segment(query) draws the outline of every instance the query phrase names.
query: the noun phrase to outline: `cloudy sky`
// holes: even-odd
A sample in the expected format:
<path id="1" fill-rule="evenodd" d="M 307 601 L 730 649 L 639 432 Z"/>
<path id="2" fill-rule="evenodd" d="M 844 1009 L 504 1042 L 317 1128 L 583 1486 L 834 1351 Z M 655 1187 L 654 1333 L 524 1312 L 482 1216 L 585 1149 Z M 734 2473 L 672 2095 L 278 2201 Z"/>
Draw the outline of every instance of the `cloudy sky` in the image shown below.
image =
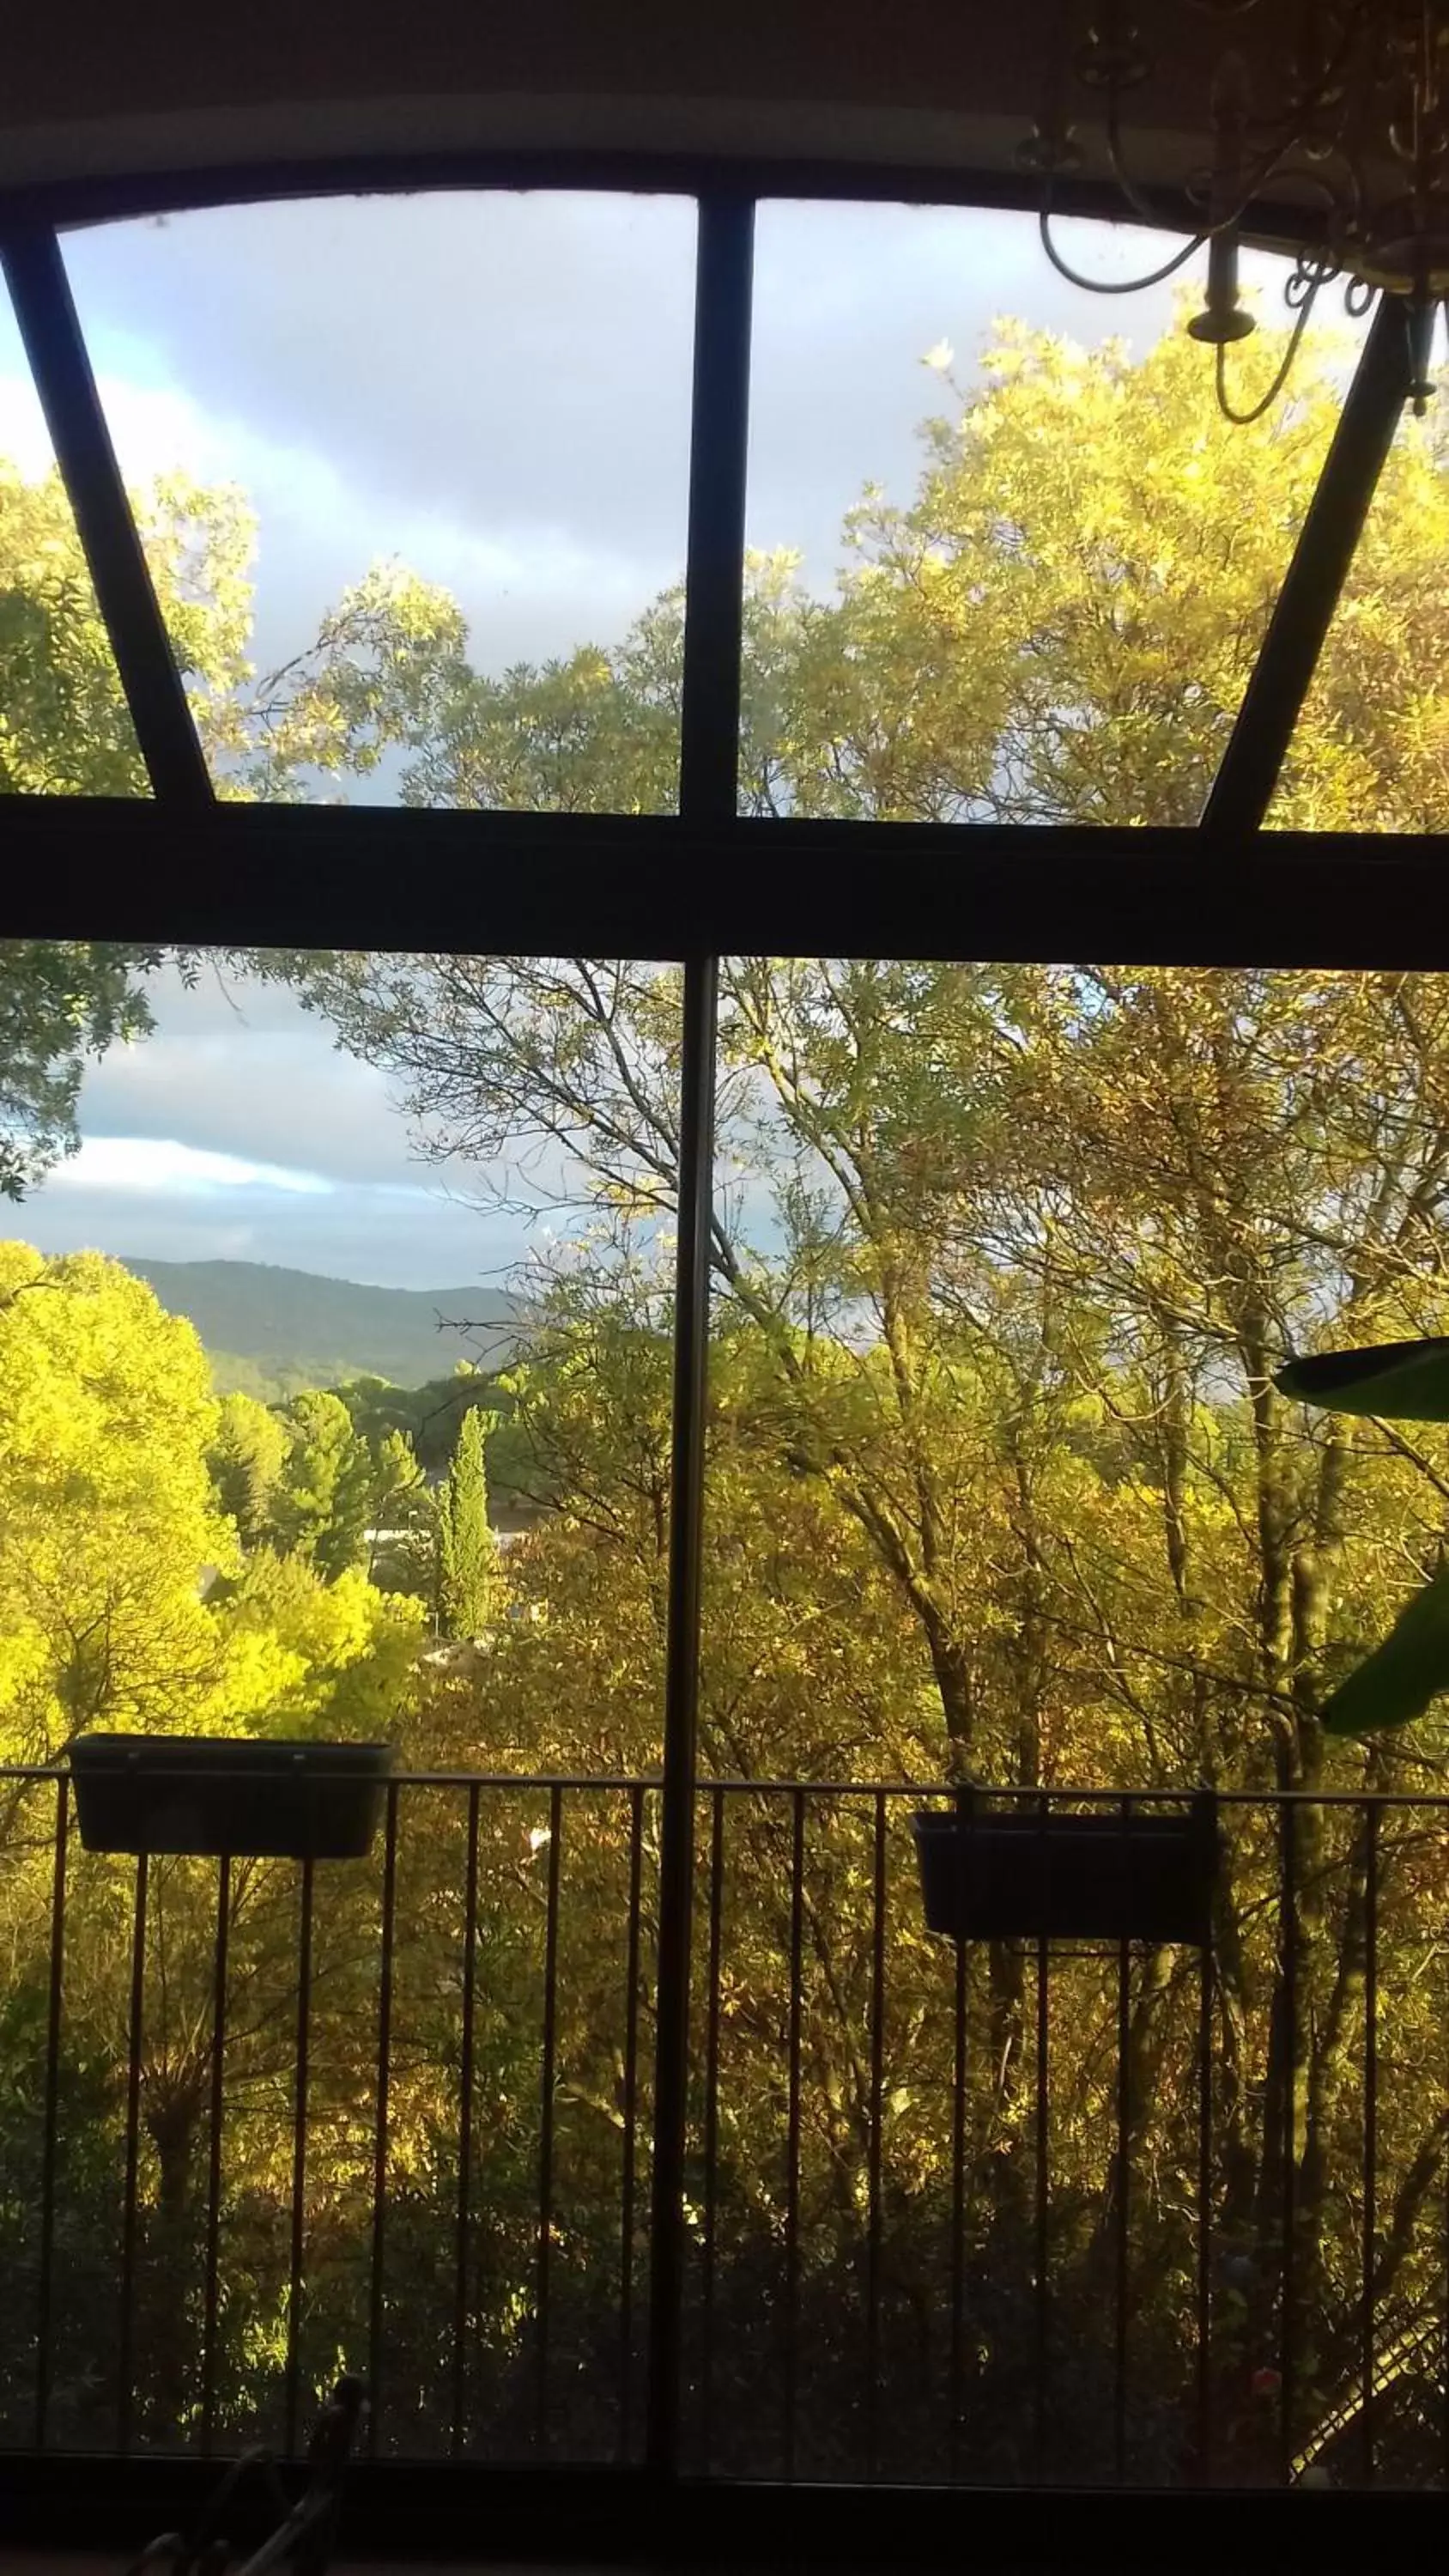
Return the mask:
<path id="1" fill-rule="evenodd" d="M 9 1220 L 7 1228 L 51 1252 L 95 1246 L 126 1259 L 252 1259 L 395 1287 L 456 1288 L 487 1278 L 492 1285 L 525 1250 L 524 1227 L 495 1207 L 497 1175 L 425 1166 L 413 1156 L 406 1126 L 390 1104 L 385 1078 L 334 1050 L 320 1026 L 285 991 L 207 972 L 190 991 L 169 971 L 152 992 L 158 1034 L 142 1045 L 114 1048 L 87 1074 L 82 1105 L 83 1144 Z"/>
<path id="2" fill-rule="evenodd" d="M 270 668 L 306 644 L 326 606 L 376 558 L 395 556 L 455 593 L 469 620 L 474 663 L 488 669 L 616 638 L 683 565 L 695 216 L 682 199 L 448 195 L 245 208 L 100 228 L 69 237 L 67 262 L 124 470 L 136 482 L 172 467 L 244 488 L 257 514 L 256 662 Z M 168 977 L 155 993 L 159 1032 L 144 1048 L 114 1051 L 86 1080 L 83 1151 L 27 1205 L 24 1230 L 48 1250 L 90 1243 L 125 1256 L 264 1259 L 386 1284 L 450 1287 L 495 1271 L 522 1248 L 517 1221 L 477 1211 L 493 1176 L 421 1169 L 381 1078 L 349 1062 L 285 995 L 206 980 L 190 994 Z M 1045 266 L 1030 218 L 902 208 L 776 205 L 759 215 L 748 530 L 752 546 L 797 548 L 813 584 L 828 588 L 840 558 L 839 521 L 868 478 L 909 495 L 919 419 L 942 401 L 924 354 L 947 341 L 965 380 L 997 314 L 1012 313 L 1091 342 L 1118 331 L 1145 348 L 1168 321 L 1171 290 L 1104 302 L 1064 286 Z M 42 471 L 50 454 L 8 312 L 0 306 L 0 451 Z M 1119 274 L 1143 256 L 1141 240 L 1073 226 L 1068 236 L 1084 263 Z"/>

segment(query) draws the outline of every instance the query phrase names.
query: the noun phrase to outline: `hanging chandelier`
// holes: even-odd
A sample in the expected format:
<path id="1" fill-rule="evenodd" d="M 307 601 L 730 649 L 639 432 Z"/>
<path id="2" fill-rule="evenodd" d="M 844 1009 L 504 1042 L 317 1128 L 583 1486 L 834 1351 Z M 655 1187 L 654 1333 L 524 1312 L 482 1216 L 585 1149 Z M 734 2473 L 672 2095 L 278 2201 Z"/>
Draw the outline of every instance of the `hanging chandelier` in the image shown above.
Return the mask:
<path id="1" fill-rule="evenodd" d="M 1239 23 L 1210 67 L 1202 160 L 1185 187 L 1191 238 L 1142 276 L 1124 280 L 1086 275 L 1064 256 L 1054 235 L 1061 185 L 1091 166 L 1108 174 L 1128 219 L 1180 232 L 1183 202 L 1168 214 L 1134 165 L 1133 128 L 1145 134 L 1154 73 L 1173 60 L 1169 39 L 1151 48 L 1125 9 L 1107 0 L 1081 14 L 1067 1 L 1045 109 L 1016 160 L 1041 181 L 1040 234 L 1051 265 L 1075 285 L 1111 295 L 1138 291 L 1172 276 L 1206 246 L 1208 270 L 1204 304 L 1186 329 L 1215 350 L 1217 399 L 1227 418 L 1244 423 L 1260 418 L 1284 390 L 1319 292 L 1341 279 L 1349 313 L 1361 317 L 1380 292 L 1402 299 L 1409 319 L 1413 408 L 1421 416 L 1434 390 L 1430 370 L 1435 318 L 1449 279 L 1449 0 L 1267 0 L 1152 0 L 1147 16 L 1153 34 L 1172 15 Z M 1232 399 L 1228 352 L 1258 327 L 1239 292 L 1239 244 L 1254 237 L 1288 247 L 1294 259 L 1283 292 L 1294 321 L 1286 352 L 1266 392 L 1247 406 Z M 1086 110 L 1097 133 L 1096 148 L 1073 119 Z M 1249 62 L 1245 49 L 1261 29 L 1266 39 Z"/>

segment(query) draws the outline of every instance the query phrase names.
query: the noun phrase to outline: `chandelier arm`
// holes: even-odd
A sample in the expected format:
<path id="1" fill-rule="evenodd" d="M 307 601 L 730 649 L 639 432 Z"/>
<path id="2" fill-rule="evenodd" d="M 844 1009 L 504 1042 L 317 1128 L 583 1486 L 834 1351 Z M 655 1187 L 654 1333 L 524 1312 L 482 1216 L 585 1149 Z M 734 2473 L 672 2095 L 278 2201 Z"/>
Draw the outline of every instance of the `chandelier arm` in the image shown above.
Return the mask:
<path id="1" fill-rule="evenodd" d="M 1235 409 L 1228 395 L 1226 377 L 1226 346 L 1222 342 L 1217 345 L 1215 374 L 1217 400 L 1224 417 L 1235 426 L 1252 426 L 1273 406 L 1288 380 L 1323 280 L 1319 278 L 1312 283 L 1298 311 L 1287 349 L 1267 391 L 1257 403 L 1245 410 Z"/>
<path id="2" fill-rule="evenodd" d="M 1341 265 L 1328 255 L 1311 258 L 1302 254 L 1284 284 L 1282 292 L 1285 305 L 1290 313 L 1298 314 L 1305 300 L 1317 293 L 1322 286 L 1332 283 L 1342 275 Z"/>
<path id="3" fill-rule="evenodd" d="M 1231 207 L 1210 223 L 1204 223 L 1199 238 L 1206 242 L 1238 227 L 1258 194 L 1288 163 L 1300 139 L 1295 131 L 1282 131 L 1262 146 Z M 1108 161 L 1113 176 L 1126 201 L 1143 222 L 1158 230 L 1177 228 L 1170 215 L 1152 203 L 1128 170 L 1122 148 L 1120 124 L 1115 99 L 1107 108 L 1104 125 Z M 1331 202 L 1331 192 L 1321 179 L 1316 183 Z M 1188 189 L 1189 199 L 1196 192 L 1201 203 L 1202 191 L 1200 183 L 1196 191 Z"/>
<path id="4" fill-rule="evenodd" d="M 1350 0 L 1333 51 L 1295 111 L 1285 111 L 1269 119 L 1246 175 L 1242 177 L 1232 206 L 1201 227 L 1201 238 L 1208 242 L 1240 226 L 1257 195 L 1288 166 L 1303 140 L 1305 123 L 1331 109 L 1348 78 L 1365 27 L 1366 0 Z M 1120 97 L 1115 84 L 1109 85 L 1104 112 L 1104 136 L 1109 166 L 1122 195 L 1134 213 L 1155 229 L 1176 229 L 1132 175 L 1123 146 Z M 1313 182 L 1326 200 L 1330 217 L 1336 208 L 1333 188 L 1315 174 Z M 1257 0 L 1243 0 L 1244 8 L 1254 6 Z"/>
<path id="5" fill-rule="evenodd" d="M 1039 229 L 1043 250 L 1052 267 L 1068 282 L 1095 294 L 1126 295 L 1142 291 L 1167 279 L 1183 267 L 1206 243 L 1208 236 L 1200 233 L 1187 241 L 1183 248 L 1156 269 L 1146 274 L 1120 281 L 1094 278 L 1073 268 L 1057 250 L 1051 236 L 1051 209 L 1044 206 L 1039 215 Z"/>
<path id="6" fill-rule="evenodd" d="M 1164 229 L 1163 216 L 1134 179 L 1126 164 L 1122 143 L 1119 110 L 1115 91 L 1110 91 L 1105 114 L 1105 136 L 1109 166 L 1123 197 L 1140 218 L 1154 229 Z"/>
<path id="7" fill-rule="evenodd" d="M 1319 110 L 1331 109 L 1339 92 L 1350 81 L 1354 62 L 1370 11 L 1371 0 L 1353 0 L 1345 14 L 1336 49 L 1320 67 L 1314 89 L 1303 104 Z"/>
<path id="8" fill-rule="evenodd" d="M 1232 207 L 1212 221 L 1202 223 L 1193 247 L 1201 247 L 1237 230 L 1262 188 L 1289 166 L 1299 138 L 1290 132 L 1264 148 L 1254 164 Z M 1105 128 L 1109 165 L 1123 195 L 1135 213 L 1155 230 L 1176 230 L 1176 225 L 1142 193 L 1125 166 L 1120 147 L 1120 131 L 1114 110 L 1110 110 Z M 1297 174 L 1323 198 L 1330 223 L 1336 211 L 1336 199 L 1331 185 L 1317 172 L 1303 171 Z M 1143 289 L 1174 273 L 1175 263 L 1131 283 Z M 1072 280 L 1096 292 L 1132 292 L 1132 285 L 1116 289 L 1081 276 Z M 1065 274 L 1070 274 L 1046 244 L 1048 256 Z"/>
<path id="9" fill-rule="evenodd" d="M 1210 251 L 1206 309 L 1187 324 L 1194 338 L 1216 345 L 1216 397 L 1223 418 L 1244 426 L 1263 420 L 1287 387 L 1322 285 L 1347 273 L 1349 311 L 1360 314 L 1378 288 L 1413 299 L 1416 409 L 1422 411 L 1429 390 L 1422 318 L 1449 278 L 1449 185 L 1439 160 L 1449 157 L 1449 105 L 1437 47 L 1449 44 L 1449 0 L 1302 0 L 1302 22 L 1265 115 L 1253 116 L 1248 63 L 1229 46 L 1215 61 L 1211 100 L 1212 167 L 1209 174 L 1189 170 L 1173 206 L 1158 204 L 1156 187 L 1133 170 L 1127 94 L 1153 69 L 1153 60 L 1107 0 L 1075 65 L 1080 81 L 1098 92 L 1098 146 L 1120 203 L 1116 217 L 1177 238 L 1182 245 L 1138 277 L 1098 277 L 1075 265 L 1054 242 L 1054 173 L 1081 166 L 1070 126 L 1037 127 L 1032 154 L 1020 158 L 1042 178 L 1038 225 L 1043 254 L 1058 274 L 1083 292 L 1126 296 L 1171 280 L 1206 247 Z M 1238 309 L 1237 252 L 1244 229 L 1287 250 L 1291 271 L 1285 296 L 1292 327 L 1263 396 L 1239 409 L 1230 392 L 1226 347 L 1252 330 L 1253 318 Z M 1258 0 L 1189 0 L 1189 5 L 1219 20 L 1247 14 Z M 1381 163 L 1390 154 L 1408 169 L 1387 194 Z"/>

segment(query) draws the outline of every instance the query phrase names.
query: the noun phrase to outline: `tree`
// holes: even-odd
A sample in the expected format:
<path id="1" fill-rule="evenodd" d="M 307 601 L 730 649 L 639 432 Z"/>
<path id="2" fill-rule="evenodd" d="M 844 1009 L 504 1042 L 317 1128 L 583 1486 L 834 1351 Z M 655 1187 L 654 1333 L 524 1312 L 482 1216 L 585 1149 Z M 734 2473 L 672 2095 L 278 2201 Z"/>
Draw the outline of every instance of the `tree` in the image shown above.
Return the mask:
<path id="1" fill-rule="evenodd" d="M 373 1376 L 354 1379 L 336 1387 L 361 1433 L 376 1444 L 389 1430 L 401 1434 L 411 1458 L 427 1477 L 445 1471 L 453 1456 L 462 1419 L 474 1405 L 484 1405 L 495 1415 L 501 1403 L 498 1378 L 467 1361 L 459 1361 L 450 1375 L 428 1380 L 419 1386 L 399 1387 Z"/>
<path id="2" fill-rule="evenodd" d="M 134 1042 L 148 1034 L 153 1024 L 144 991 L 144 978 L 161 964 L 161 950 L 106 942 L 0 941 L 0 1196 L 18 1202 L 56 1160 L 78 1149 L 76 1111 L 85 1063 L 118 1041 Z"/>
<path id="3" fill-rule="evenodd" d="M 110 648 L 58 472 L 28 483 L 12 462 L 0 462 L 0 582 L 0 792 L 134 794 L 144 792 L 144 777 Z"/>
<path id="4" fill-rule="evenodd" d="M 787 561 L 755 566 L 747 632 L 750 710 L 742 764 L 757 810 L 997 819 L 1189 819 L 1205 796 L 1338 408 L 1330 356 L 1252 436 L 1227 426 L 1205 405 L 1196 351 L 1174 334 L 1135 366 L 1117 346 L 1090 354 L 1008 327 L 957 420 L 929 423 L 921 488 L 907 507 L 870 494 L 847 527 L 853 559 L 837 606 L 801 598 Z M 963 1244 L 958 1187 L 969 1166 L 978 1202 L 1007 1213 L 1027 1184 L 1014 1128 L 1024 1109 L 1012 1065 L 1051 1032 L 1066 985 L 1026 972 L 741 961 L 725 968 L 721 1128 L 736 1169 L 777 1198 L 786 1251 L 763 1257 L 727 1203 L 716 1212 L 713 1251 L 720 1293 L 754 1322 L 775 1355 L 781 1424 L 799 1469 L 831 1478 L 896 1582 L 928 1649 L 949 1737 L 964 1757 L 972 1743 L 981 1595 L 966 1559 L 953 1572 L 952 1481 L 939 1464 L 956 1398 L 939 1297 L 947 1264 L 958 1317 L 1000 1290 L 992 1244 Z M 553 1139 L 599 1195 L 668 1212 L 676 1186 L 677 993 L 671 976 L 606 961 L 421 958 L 284 960 L 354 1049 L 398 1075 L 426 1151 L 489 1160 L 522 1128 Z M 1412 603 L 1417 669 L 1443 605 L 1437 569 L 1446 484 L 1430 434 L 1406 434 L 1355 578 L 1332 718 L 1301 737 L 1282 803 L 1285 820 L 1319 811 L 1338 780 L 1374 768 L 1381 802 L 1437 796 L 1435 728 L 1419 722 L 1413 777 L 1383 710 L 1406 700 L 1399 606 Z M 1009 1527 L 1023 1555 L 1007 1582 L 1019 1652 L 1012 1696 L 1039 1699 L 1046 1669 L 1044 1572 L 1022 1457 Z M 875 1316 L 888 1369 L 844 1373 L 821 1356 L 853 1304 Z M 1021 1347 L 1010 1362 L 1027 1394 L 1063 1362 Z M 447 735 L 453 793 L 470 795 L 466 722 Z M 649 628 L 656 658 L 674 631 L 662 601 Z M 836 1329 L 798 1342 L 792 1326 L 815 1313 Z M 445 793 L 438 753 L 427 773 L 430 799 Z"/>
<path id="5" fill-rule="evenodd" d="M 214 1713 L 233 1723 L 239 1718 L 255 1732 L 377 1737 L 392 1733 L 407 1702 L 411 1670 L 422 1641 L 422 1607 L 415 1599 L 381 1592 L 354 1566 L 327 1580 L 307 1558 L 262 1548 L 249 1560 L 238 1584 L 217 1609 L 220 1657 Z"/>
<path id="6" fill-rule="evenodd" d="M 390 742 L 411 739 L 435 725 L 465 630 L 454 602 L 395 563 L 377 563 L 321 618 L 315 637 L 287 664 L 258 676 L 248 658 L 256 525 L 245 498 L 235 487 L 209 488 L 175 472 L 136 489 L 129 497 L 204 747 L 232 794 L 280 793 L 305 773 L 367 770 Z M 144 794 L 146 782 L 67 498 L 57 471 L 28 483 L 11 462 L 0 463 L 0 792 Z"/>
<path id="7" fill-rule="evenodd" d="M 475 1408 L 465 1414 L 440 1500 L 438 1523 L 438 1604 L 444 1634 L 455 1639 L 477 1638 L 485 1634 L 496 1614 L 499 1580 L 497 1545 L 488 1518 L 485 1442 L 487 1417 Z"/>
<path id="8" fill-rule="evenodd" d="M 148 562 L 207 757 L 230 795 L 295 793 L 305 775 L 371 770 L 387 746 L 435 722 L 439 690 L 462 645 L 463 623 L 453 602 L 395 565 L 377 565 L 323 618 L 312 644 L 282 669 L 257 677 L 248 659 L 255 524 L 241 494 L 168 474 L 131 496 Z M 56 470 L 30 482 L 0 457 L 0 794 L 142 795 L 147 781 L 64 487 Z M 118 1039 L 144 1039 L 152 1025 L 144 984 L 163 959 L 160 948 L 101 942 L 0 941 L 0 1197 L 21 1198 L 76 1141 L 75 1110 L 84 1062 Z"/>
<path id="9" fill-rule="evenodd" d="M 48 1262 L 21 1243 L 1 1244 L 0 1262 L 0 1749 L 8 1763 L 54 1761 L 84 1728 L 394 1737 L 404 1725 L 422 1632 L 421 1604 L 387 1597 L 351 1568 L 329 1583 L 307 1562 L 279 1558 L 257 1539 L 286 1443 L 280 1424 L 245 1398 L 217 1406 L 196 1334 L 123 1267 L 90 1254 Z M 215 1866 L 177 1856 L 152 1863 L 141 2080 L 144 2189 L 137 2258 L 144 2406 L 174 2439 L 193 2411 L 199 2150 L 210 2092 Z M 114 2177 L 128 2043 L 133 1875 L 127 1861 L 80 1852 L 73 1837 L 67 1885 L 65 2017 L 59 2080 L 68 2136 L 62 2152 L 67 2287 L 82 2313 L 56 2320 L 62 2351 L 74 2332 L 75 2360 L 56 2374 L 59 2418 L 94 2435 L 116 2349 L 96 2314 L 114 2258 Z M 281 2085 L 291 2058 L 285 1995 L 295 1983 L 295 1885 L 291 1872 L 238 1860 L 230 1866 L 231 2081 L 262 2096 Z M 46 1988 L 54 1774 L 6 1779 L 0 1799 L 0 1932 L 7 1958 L 10 2039 L 30 2028 Z M 267 2175 L 285 2162 L 277 2131 L 263 2119 L 249 2138 L 231 2283 L 238 2324 L 270 2295 Z M 317 1975 L 337 2017 L 326 2027 L 335 2062 L 372 1970 L 372 1933 L 354 1883 L 318 1942 Z M 43 2040 L 28 2069 L 0 2087 L 0 2163 L 10 2193 L 33 2163 Z M 13 2395 L 17 2365 L 13 2338 L 0 2331 L 0 2405 Z M 31 2256 L 23 2225 L 6 2233 L 17 2281 Z"/>
<path id="10" fill-rule="evenodd" d="M 369 1578 L 387 1589 L 404 1591 L 425 1602 L 435 1598 L 439 1516 L 437 1500 L 429 1488 L 409 1434 L 398 1428 L 388 1428 L 376 1442 L 368 1568 Z"/>
<path id="11" fill-rule="evenodd" d="M 1222 420 L 1204 391 L 1199 350 L 1177 330 L 1136 360 L 1122 343 L 1091 351 L 1008 322 L 952 415 L 924 423 L 922 479 L 906 503 L 871 486 L 844 526 L 846 563 L 836 599 L 812 598 L 789 554 L 752 558 L 747 568 L 740 776 L 744 811 L 883 819 L 1193 823 L 1201 812 L 1338 415 L 1345 351 L 1326 336 L 1304 348 L 1291 396 L 1248 433 Z M 1442 659 L 1446 610 L 1438 572 L 1449 515 L 1438 429 L 1408 425 L 1390 457 L 1311 706 L 1293 748 L 1273 819 L 1306 825 L 1418 827 L 1443 810 L 1446 731 L 1437 694 L 1421 681 Z M 665 810 L 674 802 L 684 600 L 665 591 L 618 646 L 483 680 L 455 653 L 428 711 L 443 720 L 409 734 L 405 802 L 623 812 Z M 1264 330 L 1244 362 L 1266 379 L 1281 352 L 1281 334 Z"/>
<path id="12" fill-rule="evenodd" d="M 0 1525 L 0 1727 L 9 1760 L 48 1760 L 85 1727 L 174 1723 L 207 1689 L 215 1666 L 215 1637 L 201 1593 L 204 1569 L 230 1567 L 236 1540 L 215 1506 L 204 1459 L 217 1422 L 204 1356 L 190 1325 L 163 1312 L 149 1288 L 118 1265 L 91 1253 L 48 1260 L 22 1243 L 0 1243 L 0 1465 L 6 1502 Z"/>
<path id="13" fill-rule="evenodd" d="M 209 1454 L 209 1464 L 220 1507 L 233 1520 L 244 1549 L 256 1546 L 266 1533 L 289 1453 L 288 1429 L 273 1410 L 244 1393 L 224 1394 L 219 1401 L 217 1434 Z"/>
<path id="14" fill-rule="evenodd" d="M 369 1520 L 375 1497 L 375 1463 L 366 1441 L 359 1435 L 341 1398 L 328 1390 L 313 1390 L 296 1397 L 287 1409 L 288 1451 L 270 1515 L 270 1527 L 282 1552 L 301 1555 L 331 1579 L 367 1561 Z"/>

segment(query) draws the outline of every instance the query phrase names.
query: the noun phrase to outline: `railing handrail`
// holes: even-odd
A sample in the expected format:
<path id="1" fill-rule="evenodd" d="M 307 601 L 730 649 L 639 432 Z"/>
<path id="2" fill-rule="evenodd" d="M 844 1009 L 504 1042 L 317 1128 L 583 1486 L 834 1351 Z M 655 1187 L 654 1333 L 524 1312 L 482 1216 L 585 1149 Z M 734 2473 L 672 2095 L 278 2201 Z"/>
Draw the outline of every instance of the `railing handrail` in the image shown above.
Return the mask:
<path id="1" fill-rule="evenodd" d="M 989 1801 L 1018 1801 L 1036 1805 L 1179 1805 L 1207 1792 L 1224 1807 L 1321 1807 L 1449 1809 L 1449 1790 L 1222 1788 L 1200 1782 L 1140 1787 L 1032 1786 L 972 1783 L 975 1795 Z M 516 1772 L 461 1769 L 396 1770 L 386 1776 L 398 1788 L 455 1787 L 460 1789 L 613 1791 L 662 1790 L 663 1772 Z M 941 1780 L 699 1776 L 694 1786 L 702 1794 L 953 1799 L 958 1785 Z M 38 1783 L 73 1778 L 67 1761 L 38 1764 L 0 1763 L 0 1780 Z M 152 1768 L 184 1776 L 192 1767 L 182 1760 Z"/>

